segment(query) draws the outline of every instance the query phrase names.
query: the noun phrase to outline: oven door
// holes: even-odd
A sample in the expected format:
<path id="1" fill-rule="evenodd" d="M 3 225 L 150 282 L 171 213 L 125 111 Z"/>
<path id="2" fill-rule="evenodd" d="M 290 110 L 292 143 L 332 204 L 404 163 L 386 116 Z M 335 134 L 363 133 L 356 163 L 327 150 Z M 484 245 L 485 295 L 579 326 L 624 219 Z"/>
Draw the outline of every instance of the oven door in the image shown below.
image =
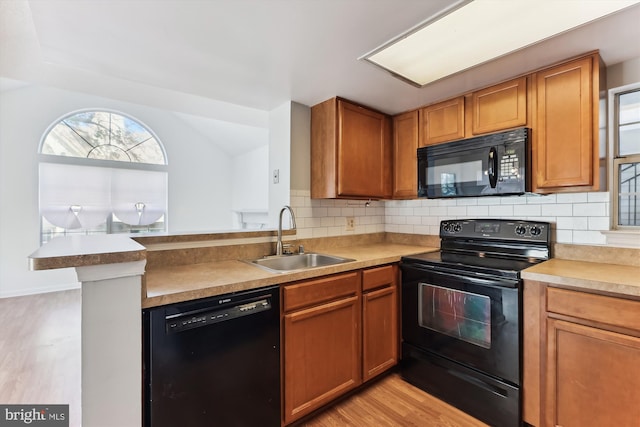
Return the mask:
<path id="1" fill-rule="evenodd" d="M 402 264 L 402 329 L 403 341 L 425 351 L 430 352 L 499 378 L 515 385 L 520 385 L 520 286 L 518 281 L 512 280 L 490 279 L 436 271 L 418 266 Z"/>

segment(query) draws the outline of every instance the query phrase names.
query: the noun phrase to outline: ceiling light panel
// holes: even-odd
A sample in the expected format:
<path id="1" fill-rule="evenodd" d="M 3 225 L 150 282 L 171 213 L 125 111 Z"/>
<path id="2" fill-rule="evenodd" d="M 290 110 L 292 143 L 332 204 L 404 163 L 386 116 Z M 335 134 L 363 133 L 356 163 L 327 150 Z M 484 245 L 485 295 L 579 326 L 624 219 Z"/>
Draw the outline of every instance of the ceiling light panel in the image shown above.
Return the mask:
<path id="1" fill-rule="evenodd" d="M 640 2 L 640 0 L 475 0 L 455 2 L 450 9 L 424 22 L 360 58 L 366 60 L 419 87 L 518 50 L 621 10 Z"/>

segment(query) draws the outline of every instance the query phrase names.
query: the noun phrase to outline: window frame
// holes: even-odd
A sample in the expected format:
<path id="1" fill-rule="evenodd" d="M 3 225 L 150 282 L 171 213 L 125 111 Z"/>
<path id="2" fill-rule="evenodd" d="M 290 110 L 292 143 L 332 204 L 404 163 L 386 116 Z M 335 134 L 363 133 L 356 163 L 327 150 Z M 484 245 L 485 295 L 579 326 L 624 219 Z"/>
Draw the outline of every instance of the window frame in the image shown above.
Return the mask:
<path id="1" fill-rule="evenodd" d="M 123 112 L 117 110 L 106 108 L 85 108 L 72 111 L 60 116 L 49 125 L 42 135 L 38 148 L 38 154 L 47 158 L 51 158 L 78 159 L 82 161 L 108 162 L 108 164 L 119 163 L 127 165 L 141 165 L 161 167 L 167 167 L 169 163 L 166 150 L 164 145 L 153 130 L 145 123 L 139 119 Z M 54 154 L 45 154 L 43 151 L 47 137 L 53 130 L 56 126 L 68 118 L 80 114 L 90 112 L 101 112 L 118 115 L 130 120 L 142 126 L 155 140 L 163 155 L 164 163 L 149 163 L 143 162 L 107 160 L 87 157 L 58 155 Z"/>
<path id="2" fill-rule="evenodd" d="M 84 108 L 69 112 L 57 118 L 46 128 L 41 137 L 37 153 L 39 166 L 42 163 L 49 163 L 69 165 L 111 168 L 112 169 L 121 169 L 164 172 L 169 173 L 167 153 L 163 143 L 154 131 L 140 119 L 120 111 L 107 108 Z M 122 116 L 142 126 L 155 140 L 163 155 L 164 164 L 130 161 L 123 161 L 51 154 L 46 154 L 42 152 L 47 137 L 54 127 L 69 117 L 86 112 L 104 112 Z M 91 229 L 64 229 L 50 233 L 45 232 L 44 222 L 45 218 L 39 211 L 40 238 L 42 245 L 52 238 L 63 235 L 115 234 L 133 235 L 162 233 L 168 231 L 168 212 L 165 211 L 164 215 L 155 223 L 148 226 L 139 226 L 125 225 L 126 231 L 115 231 L 114 224 L 126 224 L 120 221 L 114 221 L 114 212 L 110 213 L 105 223 Z M 163 224 L 162 230 L 153 226 L 159 223 Z M 40 185 L 40 176 L 38 176 L 38 185 Z"/>
<path id="3" fill-rule="evenodd" d="M 610 186 L 611 222 L 610 228 L 612 231 L 623 232 L 640 233 L 640 226 L 619 225 L 619 175 L 618 171 L 621 164 L 632 163 L 640 163 L 640 152 L 635 154 L 620 156 L 619 151 L 619 96 L 627 93 L 640 91 L 640 82 L 630 84 L 609 89 L 608 94 L 608 136 L 609 142 L 608 146 L 609 154 L 609 180 Z"/>

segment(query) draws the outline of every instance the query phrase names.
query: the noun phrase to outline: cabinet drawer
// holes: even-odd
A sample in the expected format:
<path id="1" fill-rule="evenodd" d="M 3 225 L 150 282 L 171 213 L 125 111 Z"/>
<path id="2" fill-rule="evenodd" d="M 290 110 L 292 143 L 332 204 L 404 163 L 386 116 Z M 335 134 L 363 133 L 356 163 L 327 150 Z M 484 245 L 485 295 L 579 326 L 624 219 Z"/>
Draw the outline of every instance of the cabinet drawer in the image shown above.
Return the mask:
<path id="1" fill-rule="evenodd" d="M 547 287 L 547 311 L 573 317 L 597 322 L 624 328 L 640 331 L 640 301 L 630 300 L 556 288 Z"/>
<path id="2" fill-rule="evenodd" d="M 366 291 L 384 286 L 394 283 L 395 275 L 395 269 L 393 265 L 388 265 L 382 267 L 367 269 L 362 272 L 362 277 L 363 291 Z"/>
<path id="3" fill-rule="evenodd" d="M 311 280 L 285 286 L 283 290 L 283 305 L 284 311 L 289 311 L 330 301 L 340 298 L 358 294 L 360 283 L 360 271 L 348 273 Z"/>

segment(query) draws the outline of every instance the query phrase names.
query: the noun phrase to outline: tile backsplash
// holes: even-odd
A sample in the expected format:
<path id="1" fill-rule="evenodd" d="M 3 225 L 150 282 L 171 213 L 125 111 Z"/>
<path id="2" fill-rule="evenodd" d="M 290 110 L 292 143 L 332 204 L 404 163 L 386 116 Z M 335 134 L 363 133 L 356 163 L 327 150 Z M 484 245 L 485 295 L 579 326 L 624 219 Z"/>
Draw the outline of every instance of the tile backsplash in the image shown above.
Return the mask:
<path id="1" fill-rule="evenodd" d="M 311 200 L 309 191 L 301 190 L 291 190 L 291 203 L 295 213 L 298 227 L 298 237 L 309 238 L 380 232 L 383 231 L 401 233 L 431 235 L 438 235 L 440 221 L 446 219 L 481 218 L 509 218 L 539 221 L 546 221 L 552 223 L 552 240 L 557 243 L 594 245 L 606 245 L 606 236 L 600 232 L 609 229 L 609 192 L 593 192 L 544 195 L 532 195 L 500 197 L 481 197 L 450 199 L 426 199 L 399 201 L 373 201 L 369 202 L 352 200 Z M 347 220 L 350 216 L 356 220 L 354 230 L 347 230 Z"/>

